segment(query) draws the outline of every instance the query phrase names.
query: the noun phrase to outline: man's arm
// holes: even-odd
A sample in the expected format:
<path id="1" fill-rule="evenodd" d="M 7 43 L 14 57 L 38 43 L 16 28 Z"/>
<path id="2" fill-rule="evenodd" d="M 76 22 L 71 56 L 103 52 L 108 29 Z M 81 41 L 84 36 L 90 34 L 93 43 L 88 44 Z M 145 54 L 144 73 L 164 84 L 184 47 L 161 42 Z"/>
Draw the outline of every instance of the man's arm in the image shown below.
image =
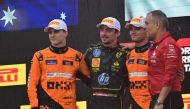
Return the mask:
<path id="1" fill-rule="evenodd" d="M 173 44 L 168 44 L 165 51 L 164 52 L 163 56 L 165 61 L 165 72 L 163 73 L 164 75 L 163 82 L 163 86 L 164 84 L 163 88 L 162 88 L 157 101 L 157 104 L 159 104 L 163 106 L 162 103 L 164 103 L 164 102 L 166 98 L 170 92 L 172 88 L 172 84 L 175 80 L 176 77 L 178 77 L 179 59 L 180 58 L 178 54 L 180 54 L 177 52 L 179 52 L 177 47 Z"/>
<path id="2" fill-rule="evenodd" d="M 167 86 L 162 88 L 157 101 L 161 103 L 164 103 L 164 101 L 167 96 L 171 90 L 172 86 Z"/>
<path id="3" fill-rule="evenodd" d="M 40 62 L 38 58 L 39 58 L 38 54 L 36 53 L 35 53 L 32 60 L 31 66 L 30 73 L 28 81 L 28 90 L 27 90 L 30 103 L 31 107 L 31 108 L 38 107 L 38 103 L 37 92 L 37 85 L 38 85 L 41 74 Z"/>
<path id="4" fill-rule="evenodd" d="M 80 62 L 79 69 L 80 72 L 87 77 L 90 78 L 90 71 L 85 61 L 85 56 L 83 55 Z"/>
<path id="5" fill-rule="evenodd" d="M 134 43 L 128 43 L 128 44 L 123 47 L 122 46 L 122 51 L 129 50 L 131 50 L 135 48 L 136 44 Z"/>

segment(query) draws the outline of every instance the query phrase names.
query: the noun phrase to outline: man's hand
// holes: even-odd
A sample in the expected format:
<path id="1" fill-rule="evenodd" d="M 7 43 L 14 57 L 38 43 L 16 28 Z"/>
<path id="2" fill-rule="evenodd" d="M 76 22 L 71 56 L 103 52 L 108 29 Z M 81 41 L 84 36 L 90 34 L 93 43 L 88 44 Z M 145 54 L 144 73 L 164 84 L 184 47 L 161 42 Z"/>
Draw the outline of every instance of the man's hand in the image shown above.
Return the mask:
<path id="1" fill-rule="evenodd" d="M 40 109 L 37 107 L 33 107 L 30 109 Z"/>
<path id="2" fill-rule="evenodd" d="M 135 43 L 131 43 L 126 45 L 122 48 L 122 51 L 125 51 L 127 49 L 134 49 L 136 44 Z"/>
<path id="3" fill-rule="evenodd" d="M 40 105 L 40 108 L 38 109 L 49 109 L 49 107 L 45 105 L 44 107 L 44 105 Z"/>
<path id="4" fill-rule="evenodd" d="M 160 105 L 156 105 L 155 104 L 154 109 L 163 109 L 163 104 L 158 104 Z"/>
<path id="5" fill-rule="evenodd" d="M 180 80 L 182 83 L 185 77 L 184 73 L 184 69 L 182 68 L 181 67 L 178 71 L 178 75 L 180 79 Z"/>

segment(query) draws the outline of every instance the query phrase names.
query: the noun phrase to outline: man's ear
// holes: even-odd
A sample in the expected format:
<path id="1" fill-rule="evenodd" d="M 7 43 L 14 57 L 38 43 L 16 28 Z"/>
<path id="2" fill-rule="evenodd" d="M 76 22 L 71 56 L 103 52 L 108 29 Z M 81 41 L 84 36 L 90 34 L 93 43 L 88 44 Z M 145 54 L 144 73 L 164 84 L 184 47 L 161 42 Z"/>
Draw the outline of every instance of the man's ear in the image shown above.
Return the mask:
<path id="1" fill-rule="evenodd" d="M 65 31 L 66 38 L 68 35 L 68 31 Z"/>
<path id="2" fill-rule="evenodd" d="M 119 37 L 120 35 L 120 31 L 116 31 L 116 36 Z"/>
<path id="3" fill-rule="evenodd" d="M 156 25 L 157 29 L 161 26 L 160 23 L 160 21 L 157 21 L 155 25 Z"/>

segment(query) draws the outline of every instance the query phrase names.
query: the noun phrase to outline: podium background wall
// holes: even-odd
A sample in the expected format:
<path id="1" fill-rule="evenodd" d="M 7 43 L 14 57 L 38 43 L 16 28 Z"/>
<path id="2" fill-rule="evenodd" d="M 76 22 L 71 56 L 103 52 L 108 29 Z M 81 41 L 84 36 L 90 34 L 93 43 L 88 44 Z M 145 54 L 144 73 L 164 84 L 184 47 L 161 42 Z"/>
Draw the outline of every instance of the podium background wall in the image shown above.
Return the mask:
<path id="1" fill-rule="evenodd" d="M 69 35 L 67 41 L 69 46 L 74 48 L 82 52 L 84 52 L 86 48 L 88 48 L 91 43 L 95 43 L 99 41 L 99 32 L 97 28 L 96 29 L 96 24 L 100 22 L 104 17 L 112 16 L 116 18 L 120 21 L 122 27 L 120 39 L 121 42 L 129 42 L 131 41 L 127 31 L 124 27 L 125 23 L 124 18 L 124 0 L 78 0 L 79 13 L 78 14 L 78 22 L 79 22 L 77 26 L 71 26 L 67 29 L 69 29 Z M 30 61 L 35 51 L 49 46 L 49 42 L 47 33 L 43 33 L 43 29 L 37 29 L 18 31 L 0 31 L 0 66 L 3 65 L 17 64 L 26 63 L 26 71 L 28 76 L 30 65 Z M 20 105 L 28 104 L 27 92 L 26 91 L 27 85 L 19 85 L 17 86 L 6 86 L 0 87 L 0 108 L 13 109 L 19 109 Z M 170 24 L 170 30 L 172 34 L 176 40 L 180 38 L 190 37 L 190 17 L 180 17 L 176 18 L 169 18 Z M 81 81 L 77 83 L 79 89 L 77 93 L 79 94 L 77 99 L 80 100 L 88 99 L 90 95 L 86 94 L 89 89 Z M 190 93 L 190 89 L 186 90 L 184 86 L 184 93 Z"/>

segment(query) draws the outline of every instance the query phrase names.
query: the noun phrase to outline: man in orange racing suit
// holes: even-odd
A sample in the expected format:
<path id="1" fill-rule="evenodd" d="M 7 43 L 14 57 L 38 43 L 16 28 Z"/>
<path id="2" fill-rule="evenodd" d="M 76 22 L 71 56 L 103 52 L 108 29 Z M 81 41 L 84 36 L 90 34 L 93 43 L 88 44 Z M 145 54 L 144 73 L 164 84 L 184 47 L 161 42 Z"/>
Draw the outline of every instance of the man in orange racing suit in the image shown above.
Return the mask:
<path id="1" fill-rule="evenodd" d="M 131 21 L 126 24 L 126 27 L 129 31 L 132 41 L 136 42 L 135 47 L 129 54 L 129 57 L 126 63 L 128 69 L 130 85 L 131 101 L 131 109 L 149 109 L 150 102 L 151 98 L 148 87 L 148 73 L 147 75 L 148 67 L 148 53 L 149 45 L 148 38 L 146 34 L 145 27 L 144 29 L 145 23 L 145 18 L 142 16 L 134 18 Z"/>
<path id="2" fill-rule="evenodd" d="M 30 103 L 32 109 L 66 109 L 77 109 L 76 107 L 76 103 L 75 86 L 76 72 L 80 69 L 84 74 L 85 75 L 89 77 L 89 72 L 87 67 L 81 65 L 83 65 L 84 64 L 80 64 L 83 57 L 83 55 L 79 52 L 71 48 L 66 46 L 66 38 L 68 34 L 67 30 L 67 26 L 64 21 L 63 21 L 59 19 L 53 19 L 49 24 L 44 30 L 46 33 L 47 31 L 49 35 L 49 39 L 51 43 L 51 46 L 44 49 L 36 52 L 33 57 L 32 62 L 31 69 L 29 77 L 28 86 L 28 95 Z"/>

